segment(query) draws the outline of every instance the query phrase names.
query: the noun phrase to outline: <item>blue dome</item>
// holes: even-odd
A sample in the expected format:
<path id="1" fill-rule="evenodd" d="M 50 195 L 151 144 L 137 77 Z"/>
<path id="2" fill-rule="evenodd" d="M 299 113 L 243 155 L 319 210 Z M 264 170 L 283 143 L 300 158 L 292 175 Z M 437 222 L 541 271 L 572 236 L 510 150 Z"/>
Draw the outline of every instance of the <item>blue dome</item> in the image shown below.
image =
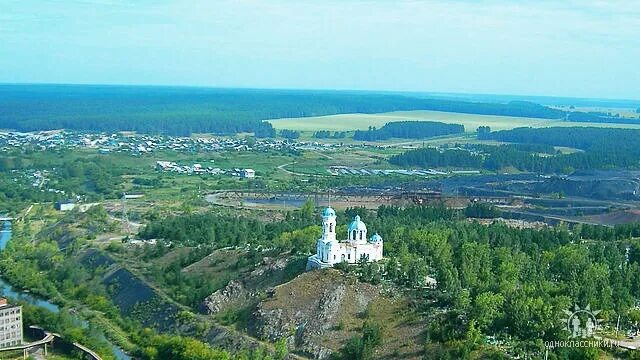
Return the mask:
<path id="1" fill-rule="evenodd" d="M 326 207 L 328 208 L 325 208 L 322 214 L 323 217 L 327 217 L 336 216 L 336 214 L 334 210 L 330 207 Z"/>
<path id="2" fill-rule="evenodd" d="M 361 221 L 361 219 L 359 215 L 356 215 L 353 222 L 352 221 L 348 229 L 349 233 L 350 232 L 354 230 L 361 231 L 366 231 L 367 229 L 365 223 Z"/>
<path id="3" fill-rule="evenodd" d="M 372 237 L 371 235 L 370 242 L 381 242 L 383 240 L 381 236 L 377 233 L 375 233 Z"/>

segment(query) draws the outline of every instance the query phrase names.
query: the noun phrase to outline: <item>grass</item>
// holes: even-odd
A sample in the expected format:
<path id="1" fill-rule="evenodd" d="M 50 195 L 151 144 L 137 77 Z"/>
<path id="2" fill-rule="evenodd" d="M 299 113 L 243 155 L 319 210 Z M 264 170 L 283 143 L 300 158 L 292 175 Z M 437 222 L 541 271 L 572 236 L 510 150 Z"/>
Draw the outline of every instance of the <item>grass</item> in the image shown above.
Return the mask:
<path id="1" fill-rule="evenodd" d="M 518 127 L 590 126 L 612 128 L 633 128 L 640 129 L 640 125 L 569 122 L 554 120 L 500 116 L 467 114 L 420 110 L 418 111 L 403 111 L 372 114 L 345 114 L 300 118 L 291 118 L 268 120 L 277 129 L 288 129 L 311 132 L 319 130 L 340 131 L 365 130 L 370 126 L 381 127 L 388 122 L 409 120 L 414 121 L 436 121 L 448 123 L 463 124 L 467 132 L 474 132 L 477 127 L 487 125 L 494 130 L 506 130 Z"/>

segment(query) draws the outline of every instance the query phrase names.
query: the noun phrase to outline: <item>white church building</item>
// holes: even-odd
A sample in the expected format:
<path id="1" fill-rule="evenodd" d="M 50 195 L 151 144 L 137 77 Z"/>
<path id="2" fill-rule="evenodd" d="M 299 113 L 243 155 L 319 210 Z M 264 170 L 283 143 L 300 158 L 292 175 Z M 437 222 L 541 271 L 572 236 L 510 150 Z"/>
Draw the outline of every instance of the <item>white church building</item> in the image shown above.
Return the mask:
<path id="1" fill-rule="evenodd" d="M 336 213 L 331 207 L 327 207 L 322 214 L 322 237 L 316 241 L 316 254 L 309 257 L 307 264 L 307 270 L 331 267 L 335 264 L 343 262 L 354 264 L 363 258 L 370 262 L 383 259 L 383 239 L 377 233 L 367 239 L 367 228 L 364 222 L 362 222 L 359 216 L 355 216 L 348 228 L 347 239 L 340 241 L 336 240 Z"/>

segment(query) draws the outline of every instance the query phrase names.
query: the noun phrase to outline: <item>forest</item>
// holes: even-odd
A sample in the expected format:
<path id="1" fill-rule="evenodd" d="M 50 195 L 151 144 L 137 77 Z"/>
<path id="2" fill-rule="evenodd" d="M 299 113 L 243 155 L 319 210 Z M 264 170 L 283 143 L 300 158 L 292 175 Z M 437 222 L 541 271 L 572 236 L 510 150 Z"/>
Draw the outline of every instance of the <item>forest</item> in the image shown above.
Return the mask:
<path id="1" fill-rule="evenodd" d="M 378 129 L 371 127 L 366 131 L 360 130 L 356 130 L 353 136 L 353 140 L 372 141 L 384 140 L 392 138 L 420 139 L 438 136 L 454 134 L 464 133 L 464 126 L 457 124 L 447 124 L 439 122 L 423 121 L 399 121 L 385 124 L 382 128 Z"/>
<path id="2" fill-rule="evenodd" d="M 479 139 L 515 143 L 495 146 L 471 144 L 453 149 L 422 148 L 408 151 L 391 157 L 389 161 L 393 164 L 401 166 L 479 168 L 495 171 L 509 167 L 524 171 L 543 173 L 571 173 L 575 170 L 585 170 L 615 168 L 637 168 L 640 164 L 640 130 L 624 129 L 589 128 L 578 127 L 574 128 L 521 128 L 487 133 L 483 132 L 478 134 Z M 564 154 L 555 151 L 553 146 L 561 146 L 575 148 L 583 151 Z"/>
<path id="3" fill-rule="evenodd" d="M 431 358 L 446 359 L 475 358 L 471 354 L 484 346 L 484 336 L 494 336 L 499 339 L 511 339 L 511 353 L 520 356 L 531 354 L 544 355 L 544 340 L 567 338 L 560 320 L 562 310 L 576 304 L 591 304 L 592 308 L 602 309 L 601 316 L 610 324 L 617 320 L 618 314 L 625 326 L 637 326 L 640 312 L 633 307 L 640 294 L 640 279 L 636 276 L 640 268 L 640 243 L 634 239 L 640 232 L 640 226 L 636 224 L 609 228 L 597 226 L 576 226 L 570 230 L 563 226 L 538 230 L 511 228 L 498 222 L 488 226 L 462 220 L 466 216 L 458 211 L 435 207 L 414 207 L 402 208 L 381 206 L 374 214 L 361 209 L 349 209 L 348 213 L 361 213 L 366 223 L 385 235 L 385 269 L 393 270 L 383 276 L 377 265 L 363 264 L 358 273 L 361 280 L 377 283 L 386 277 L 407 288 L 420 288 L 425 275 L 434 276 L 438 282 L 438 292 L 432 300 L 421 305 L 423 311 L 431 314 L 426 349 Z M 598 359 L 597 352 L 592 349 L 567 348 L 551 352 L 548 359 Z M 465 212 L 471 215 L 479 210 L 483 214 L 488 214 L 487 209 L 468 208 Z M 432 309 L 430 303 L 446 310 L 442 312 Z"/>
<path id="4" fill-rule="evenodd" d="M 254 132 L 259 137 L 271 137 L 277 135 L 270 124 L 261 120 L 282 118 L 316 116 L 349 113 L 376 113 L 405 110 L 427 110 L 486 115 L 496 115 L 550 119 L 562 119 L 568 112 L 525 101 L 513 101 L 505 103 L 471 102 L 458 100 L 427 98 L 382 93 L 342 91 L 267 90 L 184 87 L 66 85 L 0 85 L 0 128 L 21 131 L 33 131 L 65 128 L 71 130 L 102 131 L 134 131 L 142 133 L 188 136 L 193 133 L 234 134 L 241 132 Z M 575 111 L 570 116 L 580 116 Z"/>
<path id="5" fill-rule="evenodd" d="M 640 130 L 634 129 L 603 128 L 589 127 L 566 127 L 532 128 L 524 127 L 510 130 L 505 130 L 479 134 L 478 137 L 483 140 L 493 140 L 507 142 L 535 144 L 543 144 L 555 146 L 562 146 L 575 148 L 583 150 L 599 150 L 614 151 L 618 148 L 628 152 L 632 149 L 637 149 L 640 144 Z"/>

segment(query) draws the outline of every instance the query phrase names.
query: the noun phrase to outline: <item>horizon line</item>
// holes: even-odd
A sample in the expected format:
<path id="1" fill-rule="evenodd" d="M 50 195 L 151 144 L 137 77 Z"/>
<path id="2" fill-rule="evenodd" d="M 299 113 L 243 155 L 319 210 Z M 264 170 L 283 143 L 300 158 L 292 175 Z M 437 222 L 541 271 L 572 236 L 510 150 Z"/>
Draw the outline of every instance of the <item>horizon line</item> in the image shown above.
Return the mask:
<path id="1" fill-rule="evenodd" d="M 116 83 L 72 83 L 50 82 L 4 82 L 0 81 L 0 86 L 44 86 L 48 85 L 55 86 L 91 86 L 114 87 L 142 87 L 165 88 L 182 88 L 232 90 L 292 91 L 309 92 L 317 91 L 326 92 L 364 93 L 406 95 L 410 94 L 415 95 L 454 96 L 483 96 L 533 98 L 562 99 L 581 100 L 633 102 L 638 103 L 632 107 L 640 106 L 640 99 L 622 98 L 592 97 L 582 97 L 558 95 L 533 95 L 529 94 L 468 92 L 444 91 L 412 90 L 359 89 L 329 88 L 306 88 L 284 87 L 259 87 L 237 86 L 193 85 L 195 84 L 146 84 L 140 83 L 136 84 Z"/>

